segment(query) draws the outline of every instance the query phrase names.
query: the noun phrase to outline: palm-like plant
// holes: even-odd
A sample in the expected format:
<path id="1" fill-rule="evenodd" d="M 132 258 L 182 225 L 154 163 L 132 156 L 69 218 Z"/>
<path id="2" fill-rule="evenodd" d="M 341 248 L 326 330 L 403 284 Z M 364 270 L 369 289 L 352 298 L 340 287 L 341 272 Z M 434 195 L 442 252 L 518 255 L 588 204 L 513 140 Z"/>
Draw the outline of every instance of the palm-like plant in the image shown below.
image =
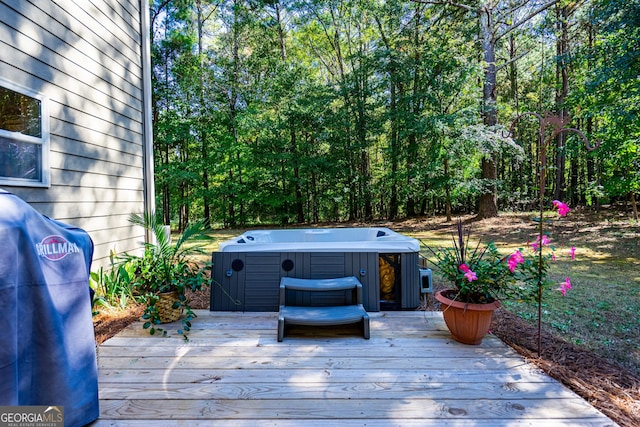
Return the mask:
<path id="1" fill-rule="evenodd" d="M 192 318 L 196 317 L 185 294 L 185 290 L 197 291 L 202 289 L 209 284 L 209 272 L 211 268 L 210 262 L 200 263 L 194 259 L 194 255 L 203 254 L 209 237 L 204 221 L 200 221 L 190 224 L 174 243 L 162 224 L 158 223 L 154 213 L 147 213 L 143 215 L 133 214 L 128 218 L 131 223 L 138 225 L 151 232 L 154 241 L 145 243 L 142 256 L 125 254 L 124 258 L 125 262 L 133 266 L 134 274 L 131 283 L 140 300 L 146 305 L 143 317 L 146 321 L 142 327 L 149 330 L 152 335 L 159 331 L 166 335 L 166 331 L 158 327 L 161 321 L 157 303 L 160 299 L 160 294 L 170 292 L 177 292 L 178 299 L 173 305 L 175 309 L 183 308 L 184 312 L 182 319 L 183 328 L 177 331 L 187 337 L 185 332 L 190 330 Z"/>

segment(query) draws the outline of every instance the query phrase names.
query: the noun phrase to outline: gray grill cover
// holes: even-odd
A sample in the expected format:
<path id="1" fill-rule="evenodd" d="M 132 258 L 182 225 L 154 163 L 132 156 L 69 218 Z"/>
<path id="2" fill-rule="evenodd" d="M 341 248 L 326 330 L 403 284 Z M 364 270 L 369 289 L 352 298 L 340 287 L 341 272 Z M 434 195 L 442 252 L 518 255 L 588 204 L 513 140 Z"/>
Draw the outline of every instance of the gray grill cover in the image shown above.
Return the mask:
<path id="1" fill-rule="evenodd" d="M 88 282 L 94 244 L 85 231 L 45 217 L 14 195 L 0 189 L 0 405 L 47 405 L 64 407 L 65 426 L 83 426 L 99 417 L 96 352 Z"/>

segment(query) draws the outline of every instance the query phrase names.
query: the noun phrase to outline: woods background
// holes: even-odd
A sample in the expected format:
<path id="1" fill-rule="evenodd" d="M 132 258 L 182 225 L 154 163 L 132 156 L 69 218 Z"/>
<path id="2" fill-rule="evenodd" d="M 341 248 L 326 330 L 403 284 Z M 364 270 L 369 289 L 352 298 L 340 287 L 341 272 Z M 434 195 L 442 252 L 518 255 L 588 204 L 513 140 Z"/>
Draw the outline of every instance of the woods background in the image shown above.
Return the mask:
<path id="1" fill-rule="evenodd" d="M 511 139 L 507 134 L 515 117 L 526 111 L 553 114 L 594 141 L 602 141 L 599 149 L 589 152 L 577 134 L 560 134 L 549 147 L 545 187 L 548 198 L 597 209 L 602 203 L 620 202 L 638 217 L 635 201 L 640 188 L 640 0 L 522 1 L 283 0 L 151 0 L 156 195 L 163 220 L 181 229 L 190 221 L 205 218 L 213 225 L 233 226 L 266 223 L 279 224 L 403 217 L 470 212 L 489 218 L 499 210 L 531 210 L 538 198 L 538 120 L 520 119 Z"/>

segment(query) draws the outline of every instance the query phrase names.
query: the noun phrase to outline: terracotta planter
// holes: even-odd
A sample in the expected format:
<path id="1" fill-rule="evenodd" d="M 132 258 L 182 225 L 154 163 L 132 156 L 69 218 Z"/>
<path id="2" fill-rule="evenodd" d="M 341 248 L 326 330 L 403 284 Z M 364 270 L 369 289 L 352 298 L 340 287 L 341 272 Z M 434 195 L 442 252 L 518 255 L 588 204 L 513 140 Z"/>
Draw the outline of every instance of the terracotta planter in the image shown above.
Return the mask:
<path id="1" fill-rule="evenodd" d="M 173 308 L 173 305 L 179 300 L 178 291 L 168 292 L 159 294 L 159 299 L 156 303 L 156 306 L 161 323 L 170 323 L 178 320 L 182 315 L 183 308 L 181 306 L 177 308 Z"/>
<path id="2" fill-rule="evenodd" d="M 493 311 L 500 307 L 500 303 L 496 301 L 486 304 L 472 304 L 451 300 L 442 294 L 448 290 L 443 290 L 436 293 L 435 297 L 442 305 L 442 309 L 444 320 L 454 339 L 459 342 L 465 344 L 476 345 L 480 344 L 487 333 L 490 327 Z"/>

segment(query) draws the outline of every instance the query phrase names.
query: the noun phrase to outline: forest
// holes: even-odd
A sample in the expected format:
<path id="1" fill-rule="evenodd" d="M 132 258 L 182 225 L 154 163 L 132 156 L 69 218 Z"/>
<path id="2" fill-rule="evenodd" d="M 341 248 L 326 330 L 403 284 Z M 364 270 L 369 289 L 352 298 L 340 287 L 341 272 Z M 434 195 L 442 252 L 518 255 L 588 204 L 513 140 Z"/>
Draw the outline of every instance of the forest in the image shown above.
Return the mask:
<path id="1" fill-rule="evenodd" d="M 495 217 L 499 211 L 526 211 L 535 209 L 542 186 L 549 210 L 553 199 L 598 210 L 604 204 L 616 203 L 636 217 L 640 183 L 640 0 L 414 0 L 154 0 L 150 2 L 155 176 L 157 205 L 165 223 L 181 229 L 194 220 L 204 219 L 211 225 L 228 226 L 356 221 L 474 213 L 481 218 Z"/>

